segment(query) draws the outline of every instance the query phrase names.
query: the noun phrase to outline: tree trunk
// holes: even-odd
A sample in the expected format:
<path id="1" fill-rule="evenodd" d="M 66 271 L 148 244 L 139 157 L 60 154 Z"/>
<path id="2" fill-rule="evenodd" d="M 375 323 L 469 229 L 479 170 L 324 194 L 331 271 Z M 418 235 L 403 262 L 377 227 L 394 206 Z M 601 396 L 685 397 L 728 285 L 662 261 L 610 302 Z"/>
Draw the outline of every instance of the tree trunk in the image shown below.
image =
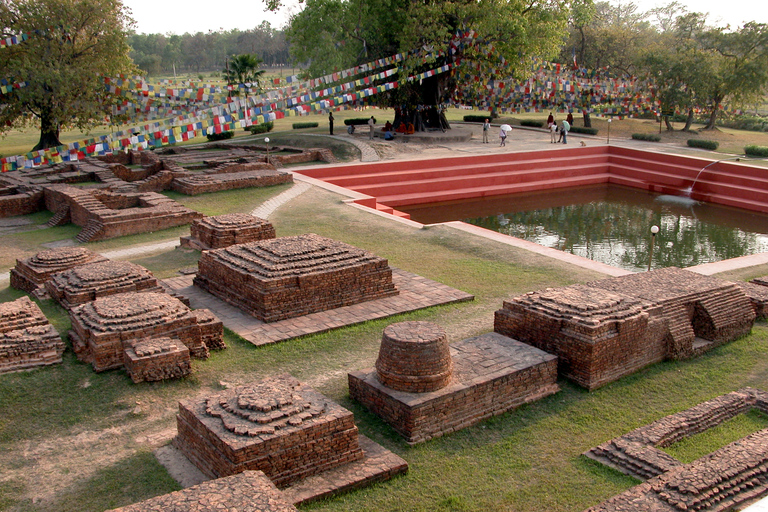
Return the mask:
<path id="1" fill-rule="evenodd" d="M 692 108 L 690 108 L 687 116 L 686 123 L 682 131 L 687 132 L 689 132 L 694 118 L 694 112 Z"/>
<path id="2" fill-rule="evenodd" d="M 587 128 L 592 128 L 590 114 L 585 109 L 583 112 L 583 119 L 584 127 Z"/>
<path id="3" fill-rule="evenodd" d="M 663 116 L 662 115 L 665 125 L 667 131 L 674 131 L 674 129 L 670 121 L 670 116 L 665 116 L 667 115 Z"/>
<path id="4" fill-rule="evenodd" d="M 707 130 L 714 130 L 718 112 L 718 106 L 714 106 L 712 112 L 710 115 L 709 120 L 707 124 L 704 129 Z"/>
<path id="5" fill-rule="evenodd" d="M 56 147 L 61 145 L 59 138 L 60 127 L 59 123 L 51 118 L 50 113 L 45 110 L 41 111 L 41 132 L 39 141 L 32 151 L 36 151 L 52 147 Z"/>

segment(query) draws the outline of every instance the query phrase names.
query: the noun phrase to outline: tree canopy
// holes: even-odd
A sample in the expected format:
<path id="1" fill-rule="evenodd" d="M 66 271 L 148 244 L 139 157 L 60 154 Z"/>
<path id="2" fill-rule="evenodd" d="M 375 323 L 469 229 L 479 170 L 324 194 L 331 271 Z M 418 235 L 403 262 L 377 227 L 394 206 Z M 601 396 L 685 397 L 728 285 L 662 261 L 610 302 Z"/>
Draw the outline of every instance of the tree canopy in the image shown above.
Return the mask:
<path id="1" fill-rule="evenodd" d="M 126 14 L 120 0 L 7 0 L 0 3 L 0 25 L 3 38 L 28 34 L 28 40 L 0 50 L 0 77 L 26 85 L 0 97 L 0 130 L 7 130 L 12 125 L 32 124 L 40 127 L 40 140 L 35 150 L 60 145 L 58 137 L 62 125 L 87 129 L 104 120 L 116 98 L 106 91 L 104 77 L 114 77 L 122 73 L 131 73 L 135 70 L 128 56 L 127 29 L 133 22 Z"/>

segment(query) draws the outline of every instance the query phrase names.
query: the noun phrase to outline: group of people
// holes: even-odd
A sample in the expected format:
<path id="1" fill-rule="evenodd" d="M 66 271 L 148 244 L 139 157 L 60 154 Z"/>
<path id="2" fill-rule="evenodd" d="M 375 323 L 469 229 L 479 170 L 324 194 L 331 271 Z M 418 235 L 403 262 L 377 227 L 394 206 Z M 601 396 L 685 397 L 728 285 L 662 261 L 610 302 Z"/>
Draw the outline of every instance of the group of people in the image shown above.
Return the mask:
<path id="1" fill-rule="evenodd" d="M 558 143 L 562 141 L 563 144 L 567 144 L 567 135 L 571 128 L 573 121 L 573 116 L 571 112 L 568 113 L 566 119 L 562 121 L 559 126 L 555 121 L 554 117 L 551 111 L 547 119 L 547 127 L 550 132 L 551 138 L 551 143 Z"/>
<path id="2" fill-rule="evenodd" d="M 485 119 L 482 130 L 483 138 L 482 143 L 489 143 L 489 133 L 491 128 L 490 119 Z M 503 125 L 500 129 L 499 135 L 500 141 L 500 146 L 504 148 L 508 133 L 507 132 L 507 126 Z"/>

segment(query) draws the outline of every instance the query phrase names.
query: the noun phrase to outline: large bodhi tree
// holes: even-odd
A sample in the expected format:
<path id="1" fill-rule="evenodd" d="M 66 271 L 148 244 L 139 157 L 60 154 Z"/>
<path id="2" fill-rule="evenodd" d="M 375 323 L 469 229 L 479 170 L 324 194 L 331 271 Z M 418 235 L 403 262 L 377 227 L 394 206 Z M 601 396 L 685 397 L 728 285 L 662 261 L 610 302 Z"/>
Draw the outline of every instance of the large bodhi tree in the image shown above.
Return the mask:
<path id="1" fill-rule="evenodd" d="M 27 85 L 0 97 L 0 131 L 6 131 L 12 127 L 28 125 L 40 126 L 40 139 L 34 150 L 60 145 L 59 134 L 61 128 L 71 126 L 85 130 L 103 122 L 117 99 L 106 91 L 104 78 L 135 71 L 128 54 L 127 30 L 133 23 L 120 0 L 0 0 L 0 38 L 29 34 L 29 39 L 19 44 L 0 50 L 0 77 Z"/>
<path id="2" fill-rule="evenodd" d="M 494 48 L 489 54 L 479 50 L 480 46 L 465 45 L 457 56 L 449 54 L 437 60 L 444 62 L 460 57 L 469 58 L 484 65 L 483 71 L 473 73 L 483 79 L 500 79 L 512 76 L 522 78 L 530 68 L 532 57 L 550 58 L 556 55 L 566 34 L 565 30 L 570 10 L 570 0 L 307 0 L 303 11 L 293 16 L 287 34 L 295 61 L 310 63 L 309 74 L 317 76 L 399 52 L 420 49 L 448 50 L 448 43 L 457 31 L 474 30 L 484 49 Z M 405 62 L 403 75 L 435 64 L 435 56 L 425 62 L 419 56 Z M 483 89 L 482 81 L 461 79 L 461 86 Z M 267 0 L 268 9 L 280 8 L 280 0 Z M 446 90 L 453 85 L 442 82 L 439 88 Z M 505 57 L 504 65 L 499 61 L 498 56 Z"/>

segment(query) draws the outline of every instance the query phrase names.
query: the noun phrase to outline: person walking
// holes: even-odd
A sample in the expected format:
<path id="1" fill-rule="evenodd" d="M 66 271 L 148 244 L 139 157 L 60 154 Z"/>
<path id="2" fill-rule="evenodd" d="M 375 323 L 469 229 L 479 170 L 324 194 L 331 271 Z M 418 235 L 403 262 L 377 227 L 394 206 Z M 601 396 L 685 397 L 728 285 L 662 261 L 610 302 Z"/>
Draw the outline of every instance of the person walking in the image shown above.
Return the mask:
<path id="1" fill-rule="evenodd" d="M 369 139 L 372 140 L 374 139 L 375 121 L 374 117 L 372 115 L 368 121 L 369 131 Z"/>
<path id="2" fill-rule="evenodd" d="M 505 146 L 506 136 L 507 138 L 507 132 L 503 129 L 501 129 L 499 135 L 501 142 L 500 141 L 500 146 L 503 147 Z"/>
<path id="3" fill-rule="evenodd" d="M 330 135 L 333 135 L 334 122 L 334 118 L 332 112 L 329 112 L 329 119 L 328 117 L 329 123 L 329 131 Z"/>
<path id="4" fill-rule="evenodd" d="M 562 140 L 563 144 L 567 144 L 567 134 L 570 129 L 570 125 L 566 119 L 562 123 L 561 128 Z"/>
<path id="5" fill-rule="evenodd" d="M 485 119 L 484 123 L 483 124 L 483 138 L 482 142 L 485 143 L 489 143 L 490 119 Z"/>

